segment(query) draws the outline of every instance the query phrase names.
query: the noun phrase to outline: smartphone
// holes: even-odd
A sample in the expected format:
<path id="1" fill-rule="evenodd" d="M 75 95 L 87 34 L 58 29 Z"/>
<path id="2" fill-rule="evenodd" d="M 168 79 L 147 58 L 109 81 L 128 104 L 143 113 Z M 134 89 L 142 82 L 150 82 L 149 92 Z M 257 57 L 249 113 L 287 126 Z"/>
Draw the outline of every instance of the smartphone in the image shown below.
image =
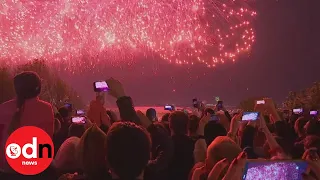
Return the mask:
<path id="1" fill-rule="evenodd" d="M 314 111 L 310 111 L 310 115 L 316 116 L 318 113 L 318 111 L 312 110 Z"/>
<path id="2" fill-rule="evenodd" d="M 210 120 L 208 121 L 218 121 L 219 119 L 219 117 L 217 115 L 213 114 L 212 113 Z"/>
<path id="3" fill-rule="evenodd" d="M 300 114 L 304 111 L 303 110 L 302 108 L 296 108 L 298 109 L 293 109 L 293 113 L 296 114 Z"/>
<path id="4" fill-rule="evenodd" d="M 93 83 L 94 88 L 94 92 L 105 92 L 109 90 L 109 87 L 106 81 L 97 81 Z"/>
<path id="5" fill-rule="evenodd" d="M 199 108 L 199 104 L 197 99 L 195 98 L 191 101 L 193 101 L 193 107 L 195 108 Z"/>
<path id="6" fill-rule="evenodd" d="M 306 172 L 308 166 L 307 162 L 300 160 L 247 160 L 245 167 L 243 176 L 243 180 L 267 180 L 265 179 L 272 180 L 302 180 L 302 173 Z"/>
<path id="7" fill-rule="evenodd" d="M 72 117 L 72 123 L 81 124 L 85 124 L 86 122 L 86 121 L 85 117 L 75 116 L 77 117 Z"/>
<path id="8" fill-rule="evenodd" d="M 221 110 L 223 106 L 223 101 L 219 101 L 218 100 L 217 105 L 218 110 Z"/>
<path id="9" fill-rule="evenodd" d="M 265 104 L 265 101 L 263 100 L 259 100 L 255 103 L 258 104 Z"/>
<path id="10" fill-rule="evenodd" d="M 242 117 L 242 121 L 256 121 L 259 117 L 259 112 L 244 112 Z"/>
<path id="11" fill-rule="evenodd" d="M 174 107 L 171 105 L 166 105 L 165 107 L 164 105 L 164 110 L 169 110 L 170 111 L 174 110 Z"/>
<path id="12" fill-rule="evenodd" d="M 76 113 L 77 116 L 81 116 L 85 115 L 85 111 L 83 110 L 77 110 Z"/>
<path id="13" fill-rule="evenodd" d="M 72 104 L 70 103 L 66 103 L 63 105 L 67 108 L 71 108 L 72 106 Z"/>

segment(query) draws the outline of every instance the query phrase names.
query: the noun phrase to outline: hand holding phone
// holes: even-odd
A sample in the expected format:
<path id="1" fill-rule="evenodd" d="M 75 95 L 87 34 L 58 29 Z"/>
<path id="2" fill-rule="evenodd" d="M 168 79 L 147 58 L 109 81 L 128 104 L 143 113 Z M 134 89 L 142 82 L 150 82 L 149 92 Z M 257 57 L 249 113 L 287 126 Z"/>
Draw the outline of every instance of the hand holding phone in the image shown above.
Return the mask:
<path id="1" fill-rule="evenodd" d="M 193 107 L 195 108 L 199 108 L 199 103 L 197 99 L 195 98 L 191 101 L 193 101 Z"/>
<path id="2" fill-rule="evenodd" d="M 106 81 L 97 81 L 93 83 L 94 88 L 94 92 L 105 92 L 109 90 L 109 87 Z"/>
<path id="3" fill-rule="evenodd" d="M 317 116 L 318 115 L 318 111 L 314 110 L 312 111 L 310 111 L 310 115 L 315 116 Z"/>
<path id="4" fill-rule="evenodd" d="M 244 112 L 242 117 L 242 121 L 254 121 L 258 120 L 258 119 L 260 115 L 260 113 L 258 112 Z"/>
<path id="5" fill-rule="evenodd" d="M 283 180 L 302 180 L 302 173 L 306 172 L 308 166 L 307 162 L 299 160 L 247 160 L 243 177 L 244 180 L 258 180 L 262 179 Z"/>
<path id="6" fill-rule="evenodd" d="M 106 82 L 109 88 L 108 93 L 109 95 L 113 96 L 113 97 L 118 99 L 118 98 L 126 96 L 123 86 L 119 80 L 113 78 L 109 78 Z"/>
<path id="7" fill-rule="evenodd" d="M 164 110 L 174 111 L 172 110 L 174 110 L 174 106 L 170 105 L 166 105 L 165 107 L 164 105 Z"/>
<path id="8" fill-rule="evenodd" d="M 303 113 L 303 109 L 301 108 L 297 108 L 292 110 L 294 114 L 299 114 Z"/>
<path id="9" fill-rule="evenodd" d="M 72 117 L 72 123 L 79 124 L 85 124 L 86 122 L 86 118 L 82 116 L 75 116 L 77 117 Z"/>
<path id="10" fill-rule="evenodd" d="M 85 111 L 83 110 L 77 110 L 76 113 L 77 116 L 81 116 L 85 115 Z"/>
<path id="11" fill-rule="evenodd" d="M 218 111 L 223 109 L 223 101 L 218 101 L 216 107 L 217 105 L 217 109 Z"/>
<path id="12" fill-rule="evenodd" d="M 260 100 L 256 101 L 256 104 L 259 104 L 257 105 L 261 104 L 265 104 L 265 100 Z"/>

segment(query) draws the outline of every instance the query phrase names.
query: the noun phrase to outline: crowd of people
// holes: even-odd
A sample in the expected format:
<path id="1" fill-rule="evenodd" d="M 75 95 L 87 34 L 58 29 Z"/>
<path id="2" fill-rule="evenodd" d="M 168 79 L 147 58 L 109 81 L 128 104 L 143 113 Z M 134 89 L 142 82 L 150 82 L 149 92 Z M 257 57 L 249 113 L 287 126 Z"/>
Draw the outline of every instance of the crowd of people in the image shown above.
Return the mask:
<path id="1" fill-rule="evenodd" d="M 242 121 L 242 112 L 231 114 L 224 107 L 218 108 L 196 108 L 191 114 L 183 111 L 170 111 L 158 120 L 154 109 L 150 109 L 145 113 L 135 110 L 131 97 L 126 94 L 122 85 L 119 81 L 111 78 L 107 80 L 109 88 L 107 93 L 115 98 L 120 114 L 119 120 L 114 112 L 106 110 L 104 106 L 104 93 L 97 93 L 96 98 L 90 104 L 90 108 L 84 116 L 85 122 L 78 123 L 72 122 L 72 118 L 75 114 L 72 106 L 62 106 L 55 114 L 51 104 L 43 101 L 38 98 L 41 91 L 41 79 L 35 72 L 22 72 L 14 77 L 14 83 L 16 98 L 0 105 L 0 179 L 22 179 L 99 180 L 238 180 L 245 178 L 244 173 L 248 160 L 255 159 L 262 161 L 297 160 L 302 160 L 308 163 L 308 169 L 298 176 L 305 180 L 315 180 L 320 179 L 320 122 L 316 116 L 309 116 L 309 114 L 293 114 L 286 116 L 278 112 L 271 98 L 264 98 L 265 103 L 255 105 L 255 111 L 260 113 L 257 121 Z M 55 152 L 53 161 L 49 168 L 37 176 L 24 176 L 17 173 L 9 166 L 5 159 L 5 142 L 12 132 L 23 126 L 35 126 L 41 128 L 51 136 L 55 147 Z M 262 179 L 279 180 L 288 180 L 271 173 Z M 212 120 L 213 115 L 218 117 L 218 120 Z"/>

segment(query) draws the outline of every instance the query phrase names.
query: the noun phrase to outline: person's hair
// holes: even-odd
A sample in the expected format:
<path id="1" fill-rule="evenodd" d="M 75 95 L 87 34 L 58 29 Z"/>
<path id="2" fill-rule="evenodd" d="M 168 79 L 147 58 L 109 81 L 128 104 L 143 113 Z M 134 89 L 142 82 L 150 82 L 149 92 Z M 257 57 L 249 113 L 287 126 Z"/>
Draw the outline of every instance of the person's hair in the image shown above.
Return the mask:
<path id="1" fill-rule="evenodd" d="M 19 74 L 14 77 L 14 87 L 16 94 L 16 110 L 9 125 L 8 132 L 10 134 L 14 131 L 20 127 L 20 122 L 24 107 L 25 101 L 29 99 L 37 97 L 40 94 L 41 90 L 41 82 L 40 78 L 37 73 L 29 71 L 27 71 Z"/>
<path id="2" fill-rule="evenodd" d="M 194 115 L 190 115 L 189 117 L 188 126 L 189 133 L 196 133 L 199 126 L 199 124 L 200 118 L 198 116 Z"/>
<path id="3" fill-rule="evenodd" d="M 146 115 L 148 118 L 148 119 L 152 121 L 156 118 L 157 114 L 155 109 L 153 108 L 149 108 L 148 110 L 147 108 Z"/>
<path id="4" fill-rule="evenodd" d="M 60 121 L 64 120 L 63 119 L 59 112 L 57 112 L 56 114 L 55 112 L 54 118 L 58 119 Z"/>
<path id="5" fill-rule="evenodd" d="M 85 132 L 85 128 L 84 125 L 80 124 L 78 124 L 72 123 L 69 127 L 68 136 L 71 137 L 73 136 L 81 138 L 81 137 L 84 133 Z"/>
<path id="6" fill-rule="evenodd" d="M 207 157 L 210 162 L 210 165 L 208 166 L 212 166 L 211 168 L 219 161 L 225 158 L 229 161 L 227 162 L 232 162 L 238 155 L 241 151 L 241 150 L 240 146 L 236 144 L 233 140 L 226 136 L 217 136 L 208 147 L 207 152 Z"/>
<path id="7" fill-rule="evenodd" d="M 69 114 L 70 112 L 67 107 L 63 106 L 59 108 L 58 111 L 61 116 L 63 119 L 69 117 Z"/>
<path id="8" fill-rule="evenodd" d="M 223 125 L 217 122 L 211 121 L 207 123 L 204 129 L 204 133 L 205 139 L 207 144 L 210 145 L 212 141 L 214 141 L 216 137 L 221 136 L 226 136 L 227 134 L 227 132 Z"/>
<path id="9" fill-rule="evenodd" d="M 285 154 L 291 156 L 292 154 L 293 144 L 289 141 L 286 139 L 282 137 L 277 137 L 276 135 L 275 139 L 279 145 L 282 149 Z"/>
<path id="10" fill-rule="evenodd" d="M 291 133 L 291 131 L 289 131 L 290 128 L 286 121 L 277 121 L 274 123 L 275 133 L 276 135 L 280 137 L 284 138 L 288 140 L 292 140 Z"/>
<path id="11" fill-rule="evenodd" d="M 106 170 L 106 163 L 105 158 L 103 158 L 105 154 L 105 149 L 103 145 L 106 139 L 106 134 L 100 130 L 100 128 L 94 124 L 94 125 L 87 129 L 83 135 L 82 136 L 80 140 L 78 148 L 79 150 L 77 154 L 77 158 L 82 166 L 85 174 L 92 179 L 99 179 L 100 175 Z"/>
<path id="12" fill-rule="evenodd" d="M 58 133 L 61 128 L 61 124 L 59 119 L 55 118 L 54 121 L 54 132 L 56 135 L 57 131 Z"/>
<path id="13" fill-rule="evenodd" d="M 110 170 L 114 173 L 121 179 L 133 179 L 138 177 L 142 173 L 148 162 L 150 158 L 151 144 L 151 140 L 150 136 L 147 131 L 143 128 L 133 123 L 129 122 L 117 122 L 112 125 L 107 134 L 106 143 L 106 156 L 107 160 Z"/>
<path id="14" fill-rule="evenodd" d="M 306 125 L 306 134 L 309 135 L 313 135 L 320 136 L 320 130 L 319 132 L 320 126 L 320 121 L 316 120 L 310 120 Z"/>
<path id="15" fill-rule="evenodd" d="M 298 118 L 295 122 L 294 127 L 296 133 L 304 135 L 305 134 L 304 127 L 308 121 L 309 120 L 303 117 Z"/>
<path id="16" fill-rule="evenodd" d="M 171 131 L 169 127 L 169 119 L 170 113 L 167 113 L 163 115 L 160 122 L 165 128 L 169 134 L 170 136 Z"/>
<path id="17" fill-rule="evenodd" d="M 170 113 L 167 113 L 163 115 L 161 119 L 161 122 L 168 122 L 169 120 Z"/>
<path id="18" fill-rule="evenodd" d="M 174 111 L 176 112 L 171 113 L 169 117 L 169 127 L 171 131 L 172 132 L 177 135 L 185 135 L 187 134 L 188 124 L 189 119 L 187 115 L 183 112 L 179 111 Z"/>

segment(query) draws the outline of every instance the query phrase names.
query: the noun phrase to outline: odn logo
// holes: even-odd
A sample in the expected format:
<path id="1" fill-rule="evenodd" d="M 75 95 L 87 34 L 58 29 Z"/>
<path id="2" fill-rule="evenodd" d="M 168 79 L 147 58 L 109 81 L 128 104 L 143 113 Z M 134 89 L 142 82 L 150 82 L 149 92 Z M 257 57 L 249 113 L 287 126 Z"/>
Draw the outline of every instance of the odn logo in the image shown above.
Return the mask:
<path id="1" fill-rule="evenodd" d="M 35 175 L 40 173 L 47 169 L 51 163 L 53 159 L 54 153 L 54 146 L 51 138 L 46 132 L 39 128 L 31 126 L 26 126 L 18 129 L 11 134 L 7 140 L 5 148 L 7 163 L 17 172 L 24 175 Z"/>

